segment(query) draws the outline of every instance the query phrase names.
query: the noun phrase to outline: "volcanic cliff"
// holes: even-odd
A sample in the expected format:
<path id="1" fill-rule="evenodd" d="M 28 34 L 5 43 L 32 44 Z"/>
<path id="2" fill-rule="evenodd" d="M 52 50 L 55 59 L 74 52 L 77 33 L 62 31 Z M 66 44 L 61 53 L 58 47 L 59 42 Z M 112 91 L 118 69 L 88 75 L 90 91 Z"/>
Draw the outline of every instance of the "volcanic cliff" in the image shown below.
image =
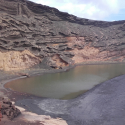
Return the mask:
<path id="1" fill-rule="evenodd" d="M 37 64 L 42 65 L 46 65 L 51 67 L 57 69 L 72 65 L 81 63 L 118 62 L 125 62 L 125 21 L 117 21 L 113 22 L 97 21 L 81 18 L 79 18 L 73 15 L 69 15 L 68 13 L 62 12 L 54 8 L 38 4 L 25 0 L 0 0 L 0 70 L 12 70 L 23 69 L 27 68 L 32 67 Z"/>

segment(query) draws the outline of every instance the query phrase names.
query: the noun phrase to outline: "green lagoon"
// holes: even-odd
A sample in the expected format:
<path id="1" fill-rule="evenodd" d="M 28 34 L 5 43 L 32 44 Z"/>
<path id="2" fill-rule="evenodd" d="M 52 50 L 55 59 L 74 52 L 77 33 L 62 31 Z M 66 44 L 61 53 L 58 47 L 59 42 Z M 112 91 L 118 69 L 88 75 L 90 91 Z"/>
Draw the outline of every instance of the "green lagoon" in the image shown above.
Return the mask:
<path id="1" fill-rule="evenodd" d="M 92 88 L 96 85 L 112 78 L 117 76 L 125 74 L 125 64 L 105 64 L 101 65 L 86 65 L 78 66 L 66 72 L 57 73 L 49 74 L 27 78 L 12 81 L 6 84 L 5 87 L 20 92 L 22 92 L 38 96 L 43 97 L 53 98 L 64 99 L 70 99 L 74 98 Z"/>

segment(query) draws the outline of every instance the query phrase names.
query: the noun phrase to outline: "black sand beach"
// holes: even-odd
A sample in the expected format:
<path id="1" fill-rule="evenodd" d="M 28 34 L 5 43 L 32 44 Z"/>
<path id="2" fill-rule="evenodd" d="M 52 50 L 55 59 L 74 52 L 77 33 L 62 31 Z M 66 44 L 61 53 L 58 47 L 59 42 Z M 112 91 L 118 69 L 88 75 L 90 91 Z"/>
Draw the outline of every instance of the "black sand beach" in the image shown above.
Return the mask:
<path id="1" fill-rule="evenodd" d="M 55 118 L 59 117 L 65 120 L 66 120 L 67 124 L 70 125 L 101 125 L 99 124 L 106 125 L 124 125 L 125 121 L 124 119 L 125 111 L 124 104 L 125 106 L 125 90 L 124 92 L 125 86 L 125 75 L 122 75 L 107 81 L 96 86 L 84 94 L 74 99 L 68 100 L 63 100 L 44 98 L 38 97 L 30 95 L 28 95 L 24 93 L 15 92 L 10 90 L 6 91 L 3 87 L 0 88 L 1 92 L 0 96 L 3 97 L 7 97 L 11 100 L 15 102 L 15 105 L 25 108 L 27 111 L 35 113 L 41 115 L 49 115 L 53 118 Z M 4 75 L 4 78 L 0 78 L 3 80 L 7 78 L 9 79 L 13 78 L 15 78 L 18 76 L 12 75 Z M 7 120 L 4 125 L 8 125 Z M 1 87 L 3 83 L 1 81 Z M 17 120 L 17 124 L 19 121 L 21 120 Z M 32 123 L 35 124 L 37 123 Z"/>

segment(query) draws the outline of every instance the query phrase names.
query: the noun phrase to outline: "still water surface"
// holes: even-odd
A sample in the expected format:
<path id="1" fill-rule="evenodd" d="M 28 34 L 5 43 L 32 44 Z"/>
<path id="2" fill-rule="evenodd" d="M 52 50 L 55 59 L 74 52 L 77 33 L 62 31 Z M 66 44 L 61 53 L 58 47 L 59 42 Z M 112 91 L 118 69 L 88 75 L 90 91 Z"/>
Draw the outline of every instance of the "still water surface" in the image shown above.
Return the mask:
<path id="1" fill-rule="evenodd" d="M 40 76 L 36 76 L 34 77 L 21 79 L 10 82 L 5 85 L 6 88 L 10 88 L 10 89 L 35 95 L 43 97 L 55 98 L 66 99 L 70 99 L 75 97 L 81 94 L 90 89 L 96 85 L 107 80 L 120 75 L 125 74 L 125 64 L 106 64 L 102 65 L 88 65 L 78 66 L 66 72 L 51 74 L 47 74 Z"/>

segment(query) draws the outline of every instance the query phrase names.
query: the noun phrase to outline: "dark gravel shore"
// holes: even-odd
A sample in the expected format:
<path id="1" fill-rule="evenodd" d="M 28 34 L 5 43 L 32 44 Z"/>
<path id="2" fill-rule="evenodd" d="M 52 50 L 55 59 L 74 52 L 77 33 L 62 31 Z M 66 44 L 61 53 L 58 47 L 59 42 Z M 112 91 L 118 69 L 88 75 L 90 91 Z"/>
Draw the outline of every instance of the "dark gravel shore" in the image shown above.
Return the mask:
<path id="1" fill-rule="evenodd" d="M 28 111 L 41 115 L 49 115 L 53 118 L 55 118 L 59 117 L 67 121 L 68 125 L 125 125 L 125 79 L 125 75 L 119 76 L 100 84 L 96 86 L 84 94 L 74 99 L 70 100 L 61 100 L 55 99 L 43 98 L 26 94 L 25 93 L 21 93 L 8 90 L 8 91 L 3 88 L 4 80 L 7 77 L 6 81 L 12 79 L 19 77 L 18 75 L 12 74 L 7 74 L 3 76 L 5 77 L 1 77 L 2 82 L 1 83 L 0 92 L 0 96 L 3 97 L 7 97 L 11 100 L 14 101 L 16 105 L 24 108 Z M 21 121 L 14 119 L 15 123 L 13 122 L 12 121 L 12 125 L 19 122 L 20 123 L 22 122 L 23 125 L 28 124 L 24 121 Z M 3 121 L 2 125 L 11 125 L 11 124 L 7 124 L 10 123 L 6 120 L 5 124 Z M 39 125 L 39 123 L 38 122 L 37 125 Z M 36 123 L 34 123 L 32 124 L 36 124 Z"/>

